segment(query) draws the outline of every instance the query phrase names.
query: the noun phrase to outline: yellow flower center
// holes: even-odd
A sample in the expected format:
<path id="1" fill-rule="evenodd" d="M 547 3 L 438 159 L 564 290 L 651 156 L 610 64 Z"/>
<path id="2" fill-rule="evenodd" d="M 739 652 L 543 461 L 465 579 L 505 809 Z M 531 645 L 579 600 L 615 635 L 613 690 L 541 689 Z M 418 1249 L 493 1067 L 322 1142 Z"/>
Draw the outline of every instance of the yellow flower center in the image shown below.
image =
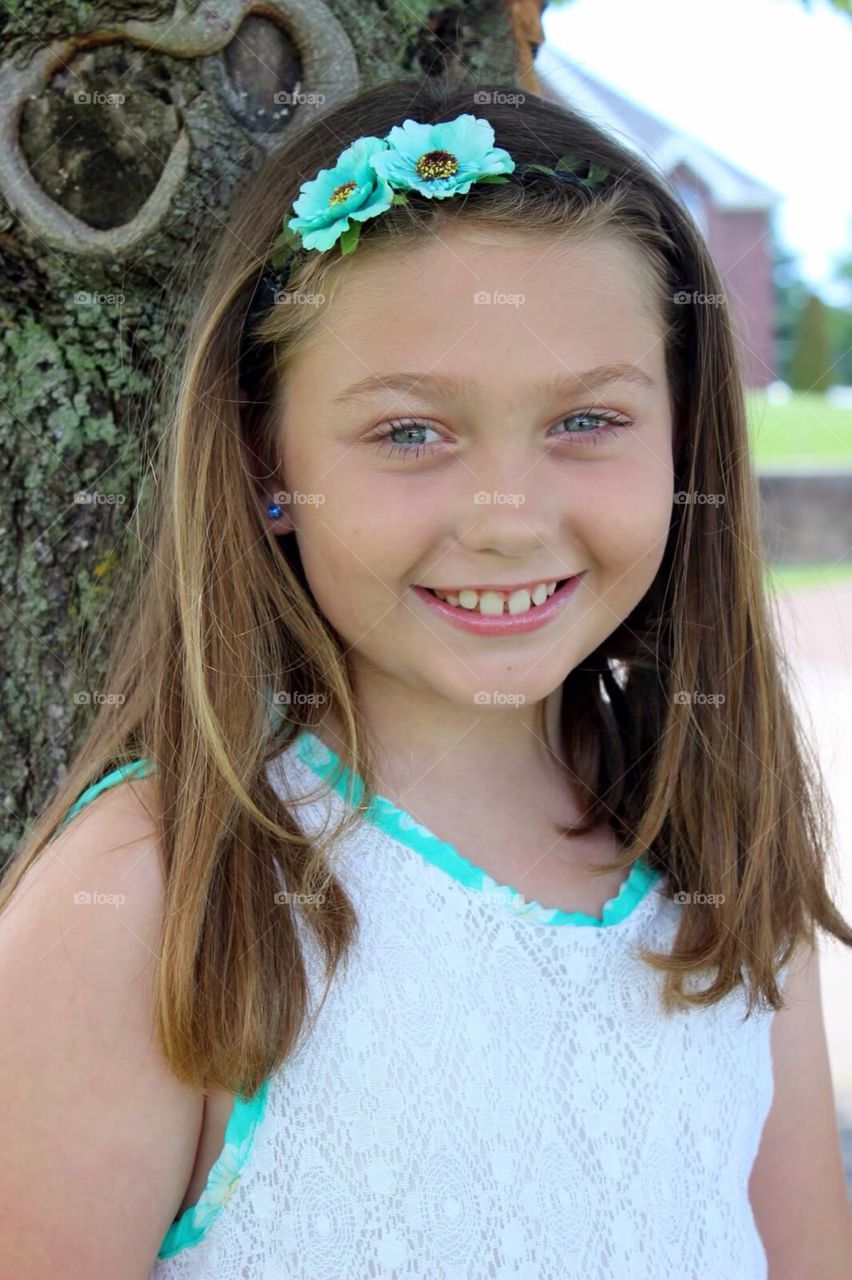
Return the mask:
<path id="1" fill-rule="evenodd" d="M 458 163 L 456 157 L 447 151 L 439 149 L 425 153 L 418 158 L 415 165 L 415 169 L 419 177 L 426 179 L 444 178 L 452 176 L 458 169 Z"/>
<path id="2" fill-rule="evenodd" d="M 350 180 L 336 187 L 332 192 L 328 200 L 329 205 L 340 203 L 346 199 L 356 187 L 356 181 Z"/>

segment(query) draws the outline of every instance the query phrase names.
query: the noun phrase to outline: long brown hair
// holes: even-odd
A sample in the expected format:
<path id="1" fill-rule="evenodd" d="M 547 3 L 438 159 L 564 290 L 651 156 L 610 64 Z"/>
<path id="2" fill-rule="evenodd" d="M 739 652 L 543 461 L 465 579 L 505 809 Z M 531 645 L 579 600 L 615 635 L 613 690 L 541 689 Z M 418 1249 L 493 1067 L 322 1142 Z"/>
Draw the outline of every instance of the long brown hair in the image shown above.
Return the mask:
<path id="1" fill-rule="evenodd" d="M 268 762 L 329 709 L 343 733 L 341 756 L 365 781 L 365 804 L 375 792 L 374 756 L 338 637 L 312 602 L 292 536 L 276 538 L 264 526 L 255 485 L 261 467 L 275 467 L 276 399 L 286 388 L 288 359 L 319 332 L 321 315 L 363 255 L 437 230 L 453 217 L 510 232 L 616 236 L 637 247 L 663 325 L 673 418 L 675 491 L 725 497 L 675 505 L 664 559 L 652 587 L 631 614 L 564 682 L 564 751 L 585 808 L 585 831 L 607 821 L 624 838 L 625 854 L 609 867 L 626 867 L 641 854 L 667 875 L 670 891 L 704 895 L 683 910 L 672 953 L 643 952 L 644 960 L 663 972 L 663 1009 L 711 1004 L 743 984 L 750 1012 L 758 1000 L 781 1007 L 778 968 L 818 926 L 852 947 L 852 933 L 825 888 L 832 822 L 819 771 L 800 739 L 774 623 L 764 591 L 756 487 L 749 459 L 740 371 L 726 305 L 683 304 L 682 291 L 723 296 L 723 284 L 689 215 L 650 167 L 577 112 L 496 84 L 459 85 L 403 80 L 365 91 L 313 121 L 253 175 L 206 264 L 206 285 L 187 333 L 179 376 L 166 395 L 165 467 L 139 545 L 131 593 L 118 603 L 103 687 L 122 698 L 102 703 L 65 777 L 13 859 L 2 884 L 1 908 L 81 792 L 110 768 L 141 757 L 153 764 L 166 896 L 156 993 L 157 1036 L 178 1078 L 250 1093 L 292 1051 L 307 1014 L 306 976 L 296 919 L 278 891 L 317 896 L 305 915 L 332 976 L 349 951 L 358 923 L 352 903 L 334 873 L 330 842 L 307 839 L 265 775 Z M 303 183 L 361 134 L 382 137 L 403 119 L 442 122 L 465 112 L 486 117 L 515 162 L 552 165 L 565 154 L 607 167 L 599 189 L 554 179 L 474 185 L 468 196 L 442 201 L 414 198 L 363 225 L 356 254 L 310 253 L 289 287 L 327 299 L 315 307 L 274 305 L 249 331 L 256 339 L 254 381 L 241 405 L 240 346 L 249 304 L 277 233 Z M 273 722 L 264 690 L 273 690 L 288 713 Z M 686 976 L 714 970 L 713 983 L 698 991 Z"/>

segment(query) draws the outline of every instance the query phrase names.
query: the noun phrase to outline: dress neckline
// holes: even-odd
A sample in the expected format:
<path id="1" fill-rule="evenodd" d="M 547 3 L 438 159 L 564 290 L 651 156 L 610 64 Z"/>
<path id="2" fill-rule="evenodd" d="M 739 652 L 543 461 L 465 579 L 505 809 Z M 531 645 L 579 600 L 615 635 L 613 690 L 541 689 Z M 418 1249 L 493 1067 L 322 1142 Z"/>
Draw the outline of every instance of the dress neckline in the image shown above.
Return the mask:
<path id="1" fill-rule="evenodd" d="M 527 899 L 512 886 L 498 883 L 482 868 L 460 853 L 453 845 L 437 836 L 407 811 L 385 796 L 376 795 L 364 812 L 364 819 L 421 856 L 453 879 L 471 889 L 488 894 L 494 902 L 513 915 L 536 924 L 608 927 L 624 921 L 662 875 L 661 870 L 651 867 L 641 855 L 631 866 L 617 893 L 604 904 L 599 917 L 580 911 L 566 911 Z M 301 729 L 291 745 L 298 758 L 329 785 L 349 806 L 356 807 L 362 803 L 364 785 L 360 776 L 345 766 L 340 756 L 308 729 Z"/>

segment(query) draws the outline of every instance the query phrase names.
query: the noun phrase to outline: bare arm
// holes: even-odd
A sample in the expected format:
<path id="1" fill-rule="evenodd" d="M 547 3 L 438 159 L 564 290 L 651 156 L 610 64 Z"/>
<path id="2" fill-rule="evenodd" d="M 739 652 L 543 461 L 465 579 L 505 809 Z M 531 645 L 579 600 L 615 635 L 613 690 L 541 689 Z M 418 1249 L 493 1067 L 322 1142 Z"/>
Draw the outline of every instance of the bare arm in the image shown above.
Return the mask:
<path id="1" fill-rule="evenodd" d="M 0 1274 L 22 1280 L 145 1279 L 190 1179 L 202 1117 L 203 1096 L 176 1081 L 155 1045 L 152 1018 L 152 978 L 164 894 L 153 824 L 139 800 L 144 783 L 124 783 L 100 796 L 78 815 L 32 866 L 0 919 L 0 1127 L 4 1135 L 4 1158 L 0 1165 Z M 92 902 L 74 902 L 78 893 L 90 893 Z M 120 895 L 111 902 L 97 895 Z"/>
<path id="2" fill-rule="evenodd" d="M 754 1216 L 768 1257 L 768 1280 L 852 1280 L 852 1217 L 846 1194 L 823 1017 L 817 952 L 801 953 L 790 969 L 784 991 L 787 1007 L 774 1014 L 771 1035 L 775 1092 L 751 1176 L 749 1190 Z"/>

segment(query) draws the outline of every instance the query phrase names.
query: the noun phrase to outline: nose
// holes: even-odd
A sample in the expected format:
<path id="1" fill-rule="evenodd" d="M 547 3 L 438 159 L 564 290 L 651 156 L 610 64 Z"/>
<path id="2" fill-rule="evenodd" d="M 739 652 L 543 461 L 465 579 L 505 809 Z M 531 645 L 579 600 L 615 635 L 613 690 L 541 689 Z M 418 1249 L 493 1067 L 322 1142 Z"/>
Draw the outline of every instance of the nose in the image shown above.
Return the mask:
<path id="1" fill-rule="evenodd" d="M 473 552 L 494 552 L 503 556 L 522 559 L 531 557 L 541 546 L 552 547 L 558 544 L 560 526 L 566 506 L 563 476 L 562 483 L 545 467 L 537 466 L 518 452 L 514 457 L 493 458 L 488 464 L 472 467 L 453 507 L 460 544 Z"/>

